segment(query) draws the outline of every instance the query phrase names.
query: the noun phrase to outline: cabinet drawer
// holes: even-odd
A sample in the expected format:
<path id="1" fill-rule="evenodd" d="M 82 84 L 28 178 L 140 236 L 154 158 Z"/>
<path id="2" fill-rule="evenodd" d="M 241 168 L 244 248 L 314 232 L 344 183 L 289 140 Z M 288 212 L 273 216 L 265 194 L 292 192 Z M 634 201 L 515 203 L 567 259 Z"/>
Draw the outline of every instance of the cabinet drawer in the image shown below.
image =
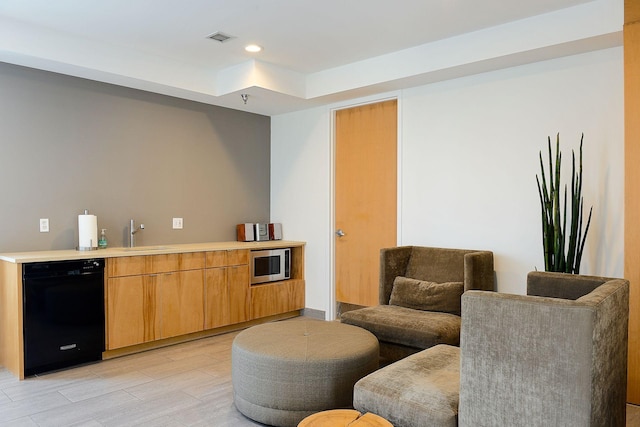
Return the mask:
<path id="1" fill-rule="evenodd" d="M 249 250 L 231 250 L 227 252 L 227 265 L 231 266 L 234 265 L 244 265 L 249 263 Z"/>
<path id="2" fill-rule="evenodd" d="M 170 272 L 179 270 L 179 263 L 181 254 L 159 254 L 157 255 L 152 255 L 146 256 L 146 273 L 152 274 Z"/>
<path id="3" fill-rule="evenodd" d="M 219 267 L 223 267 L 227 265 L 227 251 L 222 250 L 220 251 L 212 251 L 206 253 L 206 268 Z"/>
<path id="4" fill-rule="evenodd" d="M 146 256 L 134 256 L 130 257 L 107 258 L 106 262 L 107 266 L 107 277 L 116 277 L 125 276 L 140 275 L 145 273 L 146 260 Z"/>
<path id="5" fill-rule="evenodd" d="M 223 267 L 228 266 L 249 264 L 249 250 L 222 250 L 220 251 L 212 251 L 206 253 L 206 268 Z"/>
<path id="6" fill-rule="evenodd" d="M 205 252 L 195 252 L 193 253 L 183 253 L 179 254 L 179 261 L 178 270 L 190 270 L 203 269 L 205 266 Z"/>
<path id="7" fill-rule="evenodd" d="M 129 276 L 147 274 L 154 274 L 185 270 L 194 270 L 204 268 L 205 262 L 205 254 L 201 252 L 193 253 L 165 254 L 111 258 L 107 259 L 107 273 L 108 277 L 114 277 Z"/>

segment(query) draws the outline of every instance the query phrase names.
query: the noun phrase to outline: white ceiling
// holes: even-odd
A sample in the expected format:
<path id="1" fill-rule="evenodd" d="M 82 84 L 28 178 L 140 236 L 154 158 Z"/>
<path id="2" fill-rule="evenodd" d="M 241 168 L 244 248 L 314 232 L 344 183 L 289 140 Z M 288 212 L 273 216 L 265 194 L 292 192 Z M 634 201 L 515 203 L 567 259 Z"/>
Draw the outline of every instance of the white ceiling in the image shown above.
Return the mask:
<path id="1" fill-rule="evenodd" d="M 0 0 L 0 61 L 48 70 L 267 115 L 278 114 L 329 102 L 333 102 L 549 58 L 621 45 L 623 0 L 214 0 Z M 223 44 L 206 38 L 217 30 L 235 37 Z M 265 48 L 258 54 L 245 53 L 243 47 L 251 42 Z M 247 105 L 243 104 L 240 94 L 249 94 Z"/>

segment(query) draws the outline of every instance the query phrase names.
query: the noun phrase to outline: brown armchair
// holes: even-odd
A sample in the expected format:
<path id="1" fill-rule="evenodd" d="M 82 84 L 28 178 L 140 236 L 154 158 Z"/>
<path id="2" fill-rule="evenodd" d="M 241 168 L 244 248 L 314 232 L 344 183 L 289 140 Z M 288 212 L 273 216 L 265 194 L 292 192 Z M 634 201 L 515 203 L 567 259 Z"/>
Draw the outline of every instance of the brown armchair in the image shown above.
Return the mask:
<path id="1" fill-rule="evenodd" d="M 463 292 L 471 289 L 482 290 L 494 290 L 493 254 L 489 251 L 482 251 L 411 246 L 382 249 L 380 256 L 379 305 L 346 312 L 340 316 L 341 322 L 361 327 L 372 332 L 380 341 L 380 357 L 386 362 L 392 362 L 438 344 L 460 345 L 460 299 Z"/>

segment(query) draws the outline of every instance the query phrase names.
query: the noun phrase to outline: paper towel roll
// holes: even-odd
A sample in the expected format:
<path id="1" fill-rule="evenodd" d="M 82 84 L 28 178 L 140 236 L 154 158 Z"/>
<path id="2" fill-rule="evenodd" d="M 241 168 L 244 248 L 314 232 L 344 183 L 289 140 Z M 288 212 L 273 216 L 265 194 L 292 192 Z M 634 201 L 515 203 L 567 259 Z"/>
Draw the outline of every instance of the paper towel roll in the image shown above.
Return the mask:
<path id="1" fill-rule="evenodd" d="M 98 244 L 97 221 L 96 215 L 82 214 L 78 216 L 78 233 L 79 237 L 78 250 L 88 250 L 97 249 Z"/>

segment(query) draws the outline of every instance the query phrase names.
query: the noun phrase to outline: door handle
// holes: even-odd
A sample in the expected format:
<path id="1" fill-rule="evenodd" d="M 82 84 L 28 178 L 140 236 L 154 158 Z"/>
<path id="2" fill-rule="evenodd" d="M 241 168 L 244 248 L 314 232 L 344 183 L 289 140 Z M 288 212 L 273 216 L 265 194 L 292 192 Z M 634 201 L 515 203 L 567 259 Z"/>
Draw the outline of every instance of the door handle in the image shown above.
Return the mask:
<path id="1" fill-rule="evenodd" d="M 338 229 L 335 233 L 338 237 L 343 237 L 345 234 L 343 230 L 342 229 Z"/>

